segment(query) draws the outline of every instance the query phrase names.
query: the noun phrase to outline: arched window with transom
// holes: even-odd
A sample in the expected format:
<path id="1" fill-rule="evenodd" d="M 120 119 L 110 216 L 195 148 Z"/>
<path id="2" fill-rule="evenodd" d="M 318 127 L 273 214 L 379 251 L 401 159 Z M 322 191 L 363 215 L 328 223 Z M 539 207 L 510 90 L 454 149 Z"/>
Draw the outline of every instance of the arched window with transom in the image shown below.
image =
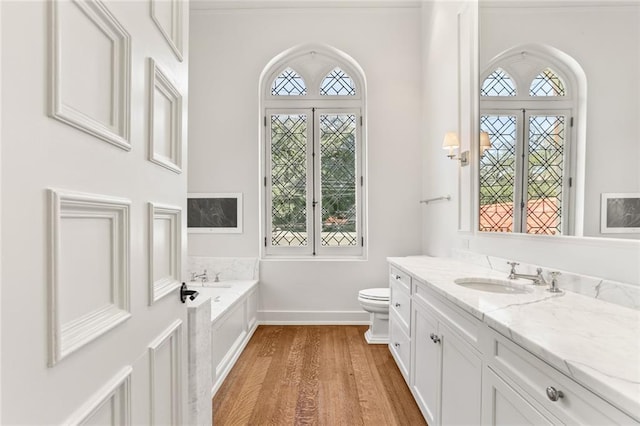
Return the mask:
<path id="1" fill-rule="evenodd" d="M 491 232 L 514 232 L 555 235 L 572 233 L 573 217 L 574 178 L 576 156 L 572 128 L 575 124 L 577 97 L 571 73 L 557 58 L 530 51 L 523 50 L 500 57 L 492 62 L 481 77 L 480 92 L 480 120 L 481 140 L 479 167 L 479 230 Z"/>
<path id="2" fill-rule="evenodd" d="M 296 48 L 275 58 L 264 70 L 261 79 L 262 143 L 262 243 L 264 257 L 360 257 L 365 255 L 364 169 L 364 76 L 360 67 L 346 55 L 332 48 L 317 46 L 313 48 Z"/>

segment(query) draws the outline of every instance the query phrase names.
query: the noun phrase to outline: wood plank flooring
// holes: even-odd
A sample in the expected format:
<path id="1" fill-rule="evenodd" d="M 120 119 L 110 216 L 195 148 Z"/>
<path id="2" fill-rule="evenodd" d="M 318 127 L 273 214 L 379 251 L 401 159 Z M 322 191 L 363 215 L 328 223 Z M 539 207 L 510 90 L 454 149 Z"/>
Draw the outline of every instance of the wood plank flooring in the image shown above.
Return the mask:
<path id="1" fill-rule="evenodd" d="M 368 345 L 363 336 L 367 326 L 259 326 L 246 348 L 213 400 L 214 426 L 239 425 L 416 425 L 426 424 L 386 345 Z"/>

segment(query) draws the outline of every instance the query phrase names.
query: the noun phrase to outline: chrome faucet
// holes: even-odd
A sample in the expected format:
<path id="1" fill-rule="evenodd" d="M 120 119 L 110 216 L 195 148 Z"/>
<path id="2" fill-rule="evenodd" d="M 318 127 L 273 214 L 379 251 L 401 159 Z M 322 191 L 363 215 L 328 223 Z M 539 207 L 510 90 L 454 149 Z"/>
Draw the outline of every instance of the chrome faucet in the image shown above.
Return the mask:
<path id="1" fill-rule="evenodd" d="M 202 274 L 197 274 L 194 272 L 191 273 L 191 282 L 196 281 L 196 279 L 200 279 L 203 283 L 210 281 L 209 280 L 207 273 L 207 270 L 205 269 Z"/>
<path id="2" fill-rule="evenodd" d="M 548 284 L 544 277 L 542 272 L 543 272 L 542 268 L 536 268 L 536 275 L 526 274 L 521 274 L 516 272 L 516 266 L 520 264 L 516 262 L 507 262 L 507 264 L 511 265 L 511 270 L 509 276 L 508 274 L 508 279 L 513 279 L 522 278 L 529 279 L 533 281 L 534 285 L 546 285 Z"/>

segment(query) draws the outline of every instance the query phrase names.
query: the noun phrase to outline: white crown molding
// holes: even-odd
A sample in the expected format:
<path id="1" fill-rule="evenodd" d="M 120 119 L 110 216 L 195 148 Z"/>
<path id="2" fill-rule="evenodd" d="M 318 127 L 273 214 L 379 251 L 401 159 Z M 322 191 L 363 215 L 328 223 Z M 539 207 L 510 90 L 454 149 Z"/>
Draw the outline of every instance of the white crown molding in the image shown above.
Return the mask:
<path id="1" fill-rule="evenodd" d="M 624 7 L 631 6 L 638 7 L 639 4 L 637 0 L 479 0 L 479 5 L 480 9 L 495 8 L 547 8 L 551 9 L 564 8 L 587 8 L 592 7 L 596 8 L 605 7 Z"/>
<path id="2" fill-rule="evenodd" d="M 183 60 L 183 7 L 183 0 L 150 0 L 150 10 L 151 18 L 174 53 L 181 63 Z M 156 14 L 156 4 L 160 1 L 165 2 L 170 1 L 171 11 L 171 17 L 172 25 L 170 29 L 165 28 L 157 17 Z"/>
<path id="3" fill-rule="evenodd" d="M 149 99 L 149 133 L 148 160 L 167 169 L 177 173 L 181 173 L 182 169 L 182 96 L 165 71 L 156 63 L 154 59 L 149 58 L 150 76 Z M 156 89 L 171 102 L 170 123 L 171 131 L 169 135 L 164 135 L 168 142 L 169 146 L 169 156 L 156 152 L 154 128 L 155 104 Z"/>
<path id="4" fill-rule="evenodd" d="M 418 0 L 327 0 L 190 0 L 190 12 L 213 10 L 256 9 L 291 9 L 330 8 L 420 8 L 423 2 Z"/>
<path id="5" fill-rule="evenodd" d="M 114 424 L 126 426 L 131 424 L 131 380 L 132 366 L 127 366 L 115 375 L 81 407 L 62 424 L 73 425 L 86 424 L 97 411 L 105 406 L 106 403 L 112 402 L 111 411 L 114 417 Z"/>
<path id="6" fill-rule="evenodd" d="M 49 194 L 50 213 L 49 250 L 51 254 L 48 280 L 49 354 L 49 367 L 53 366 L 71 353 L 127 320 L 130 316 L 129 249 L 130 245 L 129 212 L 131 204 L 129 200 L 111 197 L 50 189 Z M 59 295 L 62 284 L 61 280 L 62 238 L 62 220 L 80 218 L 103 219 L 111 223 L 111 241 L 110 258 L 112 278 L 110 288 L 111 300 L 101 307 L 64 323 L 60 319 Z"/>
<path id="7" fill-rule="evenodd" d="M 182 209 L 178 207 L 160 205 L 149 202 L 149 216 L 148 220 L 149 224 L 149 265 L 148 269 L 149 279 L 149 305 L 153 305 L 157 301 L 169 294 L 181 286 L 181 238 L 182 234 L 181 229 L 181 219 Z M 170 233 L 168 242 L 169 246 L 168 249 L 171 257 L 170 264 L 170 272 L 168 276 L 160 277 L 154 280 L 154 266 L 157 261 L 154 257 L 154 250 L 155 238 L 154 225 L 156 220 L 167 220 L 170 224 Z"/>
<path id="8" fill-rule="evenodd" d="M 156 400 L 156 396 L 158 389 L 156 376 L 161 370 L 165 375 L 168 368 L 171 379 L 171 384 L 172 388 L 167 390 L 171 396 L 171 408 L 172 418 L 170 424 L 177 425 L 182 423 L 183 401 L 182 395 L 183 389 L 181 377 L 182 361 L 182 320 L 176 320 L 149 345 L 149 357 L 150 373 L 149 377 L 150 393 L 150 424 L 156 424 L 158 419 L 156 419 L 156 411 L 158 404 Z M 169 365 L 159 365 L 157 353 L 164 349 L 169 350 L 170 354 Z"/>
<path id="9" fill-rule="evenodd" d="M 51 117 L 127 151 L 131 151 L 130 136 L 130 83 L 131 39 L 128 33 L 100 0 L 74 1 L 72 2 L 84 12 L 84 16 L 106 36 L 111 40 L 114 52 L 112 57 L 113 63 L 111 79 L 111 97 L 114 103 L 113 108 L 113 123 L 104 123 L 90 117 L 81 111 L 65 103 L 62 94 L 63 76 L 62 51 L 64 47 L 61 38 L 61 26 L 59 12 L 59 7 L 62 0 L 53 0 L 49 6 L 50 39 L 49 50 L 49 113 Z"/>

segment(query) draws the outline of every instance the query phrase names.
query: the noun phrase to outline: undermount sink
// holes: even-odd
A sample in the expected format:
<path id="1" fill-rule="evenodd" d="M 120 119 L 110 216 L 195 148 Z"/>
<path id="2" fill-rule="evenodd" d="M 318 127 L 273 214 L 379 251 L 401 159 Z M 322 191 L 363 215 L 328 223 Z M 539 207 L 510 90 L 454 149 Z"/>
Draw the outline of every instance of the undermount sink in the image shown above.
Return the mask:
<path id="1" fill-rule="evenodd" d="M 523 294 L 531 292 L 531 290 L 523 285 L 504 280 L 478 277 L 469 277 L 467 278 L 458 278 L 453 281 L 458 285 L 475 290 L 494 293 L 511 294 Z"/>

